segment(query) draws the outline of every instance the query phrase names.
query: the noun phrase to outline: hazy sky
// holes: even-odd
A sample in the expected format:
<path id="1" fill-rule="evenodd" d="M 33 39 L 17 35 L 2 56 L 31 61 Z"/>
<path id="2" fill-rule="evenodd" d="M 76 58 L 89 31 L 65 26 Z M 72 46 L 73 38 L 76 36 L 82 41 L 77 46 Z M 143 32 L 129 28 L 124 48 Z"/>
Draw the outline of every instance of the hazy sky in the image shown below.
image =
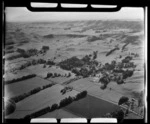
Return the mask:
<path id="1" fill-rule="evenodd" d="M 135 19 L 133 20 L 139 19 L 143 20 L 144 16 L 144 12 L 143 8 L 125 8 L 125 7 L 120 10 L 121 11 L 115 12 L 81 12 L 32 12 L 27 9 L 28 8 L 22 7 L 7 7 L 5 11 L 6 13 L 6 21 L 53 21 L 64 20 L 62 21 L 68 20 L 66 21 L 73 20 L 87 20 L 104 19 L 125 19 L 129 20 L 130 19 Z"/>

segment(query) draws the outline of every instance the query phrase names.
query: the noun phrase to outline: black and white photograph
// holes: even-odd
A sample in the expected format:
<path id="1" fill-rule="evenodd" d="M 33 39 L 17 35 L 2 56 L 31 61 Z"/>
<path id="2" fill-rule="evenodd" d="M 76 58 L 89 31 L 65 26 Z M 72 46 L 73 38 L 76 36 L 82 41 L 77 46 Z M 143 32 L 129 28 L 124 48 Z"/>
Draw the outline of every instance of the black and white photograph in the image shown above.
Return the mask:
<path id="1" fill-rule="evenodd" d="M 140 8 L 124 7 L 120 10 L 116 12 L 35 12 L 31 12 L 25 7 L 5 7 L 5 34 L 4 53 L 3 58 L 5 61 L 3 65 L 4 69 L 3 79 L 4 95 L 4 119 L 21 119 L 44 118 L 54 118 L 58 119 L 65 118 L 85 118 L 89 119 L 94 118 L 116 118 L 121 120 L 132 119 L 144 119 L 145 111 L 145 95 L 146 83 L 145 78 L 146 50 L 145 46 L 146 42 L 145 37 L 144 9 Z"/>

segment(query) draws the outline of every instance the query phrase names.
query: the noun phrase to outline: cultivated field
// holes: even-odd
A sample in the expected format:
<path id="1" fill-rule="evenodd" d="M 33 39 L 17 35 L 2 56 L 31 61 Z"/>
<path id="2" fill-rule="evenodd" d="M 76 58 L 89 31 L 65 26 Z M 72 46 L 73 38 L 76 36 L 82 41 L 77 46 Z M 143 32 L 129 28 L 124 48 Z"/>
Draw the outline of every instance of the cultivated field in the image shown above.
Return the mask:
<path id="1" fill-rule="evenodd" d="M 58 118 L 67 117 L 79 117 L 83 116 L 88 118 L 101 116 L 118 108 L 119 108 L 118 103 L 120 97 L 124 96 L 139 101 L 139 106 L 137 106 L 132 110 L 141 111 L 141 109 L 144 105 L 141 101 L 143 98 L 142 93 L 145 89 L 144 84 L 144 66 L 145 62 L 144 43 L 145 43 L 144 38 L 143 21 L 139 20 L 128 21 L 124 20 L 92 20 L 86 21 L 72 21 L 40 22 L 24 23 L 26 22 L 16 23 L 7 22 L 5 54 L 4 77 L 5 80 L 10 80 L 30 74 L 35 74 L 38 76 L 27 80 L 21 81 L 6 85 L 4 85 L 4 89 L 5 97 L 13 97 L 27 92 L 35 88 L 44 86 L 45 85 L 54 82 L 58 83 L 53 86 L 36 93 L 16 103 L 16 110 L 5 118 L 23 118 L 25 115 L 30 114 L 45 107 L 50 106 L 55 103 L 59 103 L 63 99 L 68 96 L 74 96 L 79 92 L 86 90 L 89 95 L 85 98 L 72 103 L 64 108 L 51 112 L 40 117 L 54 117 Z M 73 90 L 62 95 L 61 91 L 65 86 L 69 86 L 73 87 Z M 136 118 L 130 113 L 127 118 Z M 76 79 L 66 84 L 65 82 L 71 79 Z"/>

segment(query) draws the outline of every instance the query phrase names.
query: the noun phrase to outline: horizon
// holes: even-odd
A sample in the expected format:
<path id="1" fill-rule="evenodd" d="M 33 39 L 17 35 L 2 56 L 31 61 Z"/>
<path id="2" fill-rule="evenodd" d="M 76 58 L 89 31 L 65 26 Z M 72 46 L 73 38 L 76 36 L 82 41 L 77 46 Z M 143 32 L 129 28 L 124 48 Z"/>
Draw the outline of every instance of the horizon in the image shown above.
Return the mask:
<path id="1" fill-rule="evenodd" d="M 85 21 L 102 20 L 106 20 L 104 21 L 111 20 L 122 20 L 127 21 L 138 20 L 143 21 L 144 19 L 144 12 L 143 8 L 137 8 L 125 7 L 120 10 L 121 11 L 113 12 L 32 12 L 27 9 L 28 8 L 22 7 L 6 7 L 5 14 L 6 12 L 6 22 L 50 22 L 67 21 Z"/>

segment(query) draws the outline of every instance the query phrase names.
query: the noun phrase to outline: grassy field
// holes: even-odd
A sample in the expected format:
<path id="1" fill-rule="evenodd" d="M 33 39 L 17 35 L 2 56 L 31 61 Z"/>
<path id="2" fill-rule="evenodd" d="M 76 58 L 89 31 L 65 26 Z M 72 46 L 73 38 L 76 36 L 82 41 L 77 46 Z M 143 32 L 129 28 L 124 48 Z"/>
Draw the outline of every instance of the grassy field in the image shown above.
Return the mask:
<path id="1" fill-rule="evenodd" d="M 55 103 L 58 104 L 59 104 L 60 100 L 61 100 L 69 96 L 74 96 L 79 92 L 74 90 L 73 90 L 63 95 L 61 94 L 60 90 L 64 88 L 64 87 L 58 84 L 55 85 L 40 92 L 25 99 L 20 102 L 17 103 L 16 111 L 8 116 L 10 117 L 8 118 L 22 118 L 26 115 L 32 113 L 45 107 L 50 106 Z"/>
<path id="2" fill-rule="evenodd" d="M 56 110 L 52 112 L 50 112 L 46 114 L 39 117 L 40 118 L 54 118 L 58 119 L 65 118 L 78 118 L 78 116 L 70 112 L 63 109 L 60 109 Z"/>
<path id="3" fill-rule="evenodd" d="M 5 88 L 5 96 L 10 97 L 11 97 L 23 94 L 24 93 L 26 93 L 31 90 L 38 87 L 42 87 L 44 85 L 49 84 L 52 82 L 43 79 L 39 77 L 34 77 L 36 78 L 33 78 L 22 81 L 16 83 L 10 84 L 4 86 Z"/>
<path id="4" fill-rule="evenodd" d="M 119 109 L 119 106 L 116 105 L 98 98 L 88 95 L 86 97 L 80 100 L 74 102 L 66 107 L 64 108 L 74 113 L 76 113 L 80 114 L 85 117 L 88 118 L 93 118 L 100 117 L 108 112 L 111 112 L 117 109 Z"/>

